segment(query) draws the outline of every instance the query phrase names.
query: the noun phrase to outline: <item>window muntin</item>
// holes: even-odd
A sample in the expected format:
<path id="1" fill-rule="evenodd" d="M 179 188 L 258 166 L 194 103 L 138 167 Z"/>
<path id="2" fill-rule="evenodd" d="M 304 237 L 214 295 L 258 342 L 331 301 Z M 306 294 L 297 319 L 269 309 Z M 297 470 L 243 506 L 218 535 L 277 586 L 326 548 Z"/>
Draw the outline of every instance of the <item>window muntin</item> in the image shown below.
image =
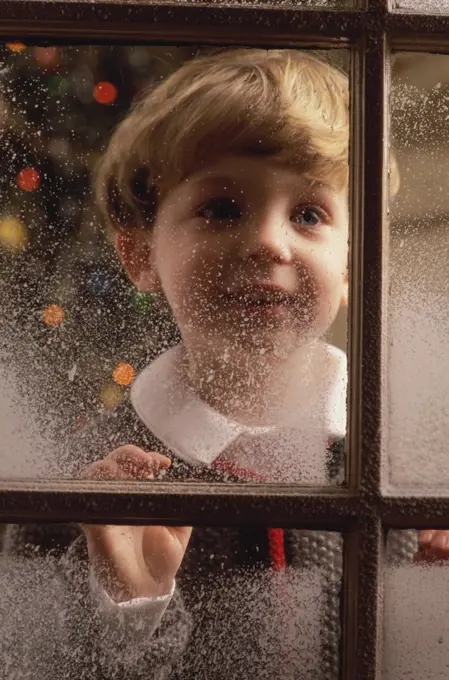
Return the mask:
<path id="1" fill-rule="evenodd" d="M 353 7 L 351 0 L 276 0 L 276 6 L 281 7 L 300 9 L 341 9 Z M 239 4 L 248 5 L 254 7 L 273 7 L 273 5 L 263 0 L 245 0 Z M 95 0 L 96 3 L 100 4 L 103 2 L 111 2 L 115 4 L 123 4 L 118 0 Z M 195 0 L 195 4 L 199 5 L 204 4 L 206 0 Z M 127 4 L 139 4 L 138 0 L 128 0 Z M 216 5 L 225 4 L 222 0 L 217 0 Z M 66 0 L 69 2 L 74 2 L 77 0 Z M 89 2 L 89 0 L 80 0 L 83 2 Z"/>

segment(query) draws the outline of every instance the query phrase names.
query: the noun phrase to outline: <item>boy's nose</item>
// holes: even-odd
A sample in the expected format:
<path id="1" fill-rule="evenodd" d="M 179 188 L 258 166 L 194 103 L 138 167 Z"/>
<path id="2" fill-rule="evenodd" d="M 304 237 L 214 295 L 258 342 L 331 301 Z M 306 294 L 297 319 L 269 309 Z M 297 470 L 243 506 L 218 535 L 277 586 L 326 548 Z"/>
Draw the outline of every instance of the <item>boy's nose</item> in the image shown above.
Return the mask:
<path id="1" fill-rule="evenodd" d="M 248 221 L 241 233 L 241 256 L 245 258 L 264 258 L 284 263 L 290 262 L 292 258 L 291 247 L 291 236 L 288 222 L 284 219 L 274 215 L 263 217 L 255 218 Z"/>

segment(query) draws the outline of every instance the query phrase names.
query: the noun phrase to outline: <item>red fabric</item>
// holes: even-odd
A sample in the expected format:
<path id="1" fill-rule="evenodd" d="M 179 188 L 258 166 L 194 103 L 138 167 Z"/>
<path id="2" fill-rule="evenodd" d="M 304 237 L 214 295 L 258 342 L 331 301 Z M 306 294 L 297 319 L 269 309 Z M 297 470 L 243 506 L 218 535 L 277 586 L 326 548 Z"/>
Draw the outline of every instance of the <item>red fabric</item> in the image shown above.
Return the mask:
<path id="1" fill-rule="evenodd" d="M 284 540 L 284 530 L 279 528 L 275 529 L 271 528 L 267 530 L 268 538 L 269 552 L 272 564 L 274 570 L 286 569 L 286 562 Z"/>
<path id="2" fill-rule="evenodd" d="M 268 548 L 272 568 L 277 571 L 286 568 L 286 563 L 284 539 L 284 529 L 278 529 L 267 528 Z M 243 480 L 250 481 L 263 481 L 263 476 L 251 470 L 241 468 L 234 462 L 219 457 L 213 462 L 211 467 L 222 472 L 225 472 Z"/>

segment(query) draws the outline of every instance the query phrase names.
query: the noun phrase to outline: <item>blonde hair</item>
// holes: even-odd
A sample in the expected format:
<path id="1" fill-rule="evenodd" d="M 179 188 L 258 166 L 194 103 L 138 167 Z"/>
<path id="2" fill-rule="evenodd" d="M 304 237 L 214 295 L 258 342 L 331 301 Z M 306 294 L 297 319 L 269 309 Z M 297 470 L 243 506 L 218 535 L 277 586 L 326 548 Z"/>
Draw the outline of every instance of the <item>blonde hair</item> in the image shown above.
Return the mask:
<path id="1" fill-rule="evenodd" d="M 193 59 L 182 66 L 163 83 L 144 95 L 114 133 L 98 169 L 96 183 L 96 198 L 108 225 L 118 229 L 151 225 L 156 216 L 158 203 L 170 189 L 195 170 L 221 155 L 229 153 L 268 156 L 273 160 L 294 166 L 309 176 L 341 189 L 348 184 L 349 106 L 348 79 L 344 73 L 312 54 L 293 50 L 248 49 L 232 49 Z"/>

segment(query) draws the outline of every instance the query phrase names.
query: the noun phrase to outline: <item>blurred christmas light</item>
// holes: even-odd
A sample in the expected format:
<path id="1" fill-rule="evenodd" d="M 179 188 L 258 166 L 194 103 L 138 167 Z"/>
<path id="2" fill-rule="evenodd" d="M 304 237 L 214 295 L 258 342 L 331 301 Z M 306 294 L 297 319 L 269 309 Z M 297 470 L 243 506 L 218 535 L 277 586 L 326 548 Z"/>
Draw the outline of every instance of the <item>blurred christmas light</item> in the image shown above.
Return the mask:
<path id="1" fill-rule="evenodd" d="M 123 386 L 129 386 L 133 382 L 135 375 L 135 370 L 130 364 L 124 363 L 119 363 L 115 368 L 112 375 L 113 379 L 118 385 Z"/>
<path id="2" fill-rule="evenodd" d="M 32 192 L 38 189 L 40 185 L 40 174 L 36 169 L 32 168 L 24 168 L 17 174 L 17 183 L 20 189 L 24 190 L 22 191 Z"/>
<path id="3" fill-rule="evenodd" d="M 64 320 L 65 316 L 64 310 L 58 305 L 54 304 L 46 307 L 43 312 L 43 319 L 45 324 L 52 326 L 56 326 L 61 325 Z"/>
<path id="4" fill-rule="evenodd" d="M 140 69 L 147 68 L 151 60 L 151 56 L 149 52 L 147 47 L 134 47 L 129 48 L 128 57 L 128 61 L 130 65 L 139 70 Z"/>
<path id="5" fill-rule="evenodd" d="M 45 67 L 53 67 L 58 65 L 60 56 L 60 50 L 56 47 L 35 47 L 33 51 L 34 57 L 36 61 L 40 66 Z"/>
<path id="6" fill-rule="evenodd" d="M 12 52 L 21 52 L 25 50 L 27 46 L 23 43 L 19 42 L 14 42 L 16 43 L 6 43 L 6 47 Z"/>
<path id="7" fill-rule="evenodd" d="M 56 159 L 60 160 L 61 158 L 65 161 L 70 152 L 70 146 L 69 142 L 65 139 L 61 138 L 54 138 L 49 140 L 48 145 L 48 153 Z"/>
<path id="8" fill-rule="evenodd" d="M 73 69 L 68 75 L 68 79 L 71 89 L 80 101 L 87 106 L 92 105 L 93 90 L 95 82 L 95 77 L 90 67 L 86 64 L 82 64 Z"/>
<path id="9" fill-rule="evenodd" d="M 118 387 L 114 385 L 108 385 L 101 391 L 100 395 L 100 399 L 104 407 L 108 409 L 113 408 L 119 404 L 122 400 L 124 396 L 124 391 Z"/>
<path id="10" fill-rule="evenodd" d="M 57 96 L 58 95 L 64 94 L 67 92 L 69 85 L 67 79 L 61 76 L 52 76 L 48 81 L 48 87 L 50 94 Z"/>
<path id="11" fill-rule="evenodd" d="M 60 200 L 59 205 L 59 212 L 61 216 L 67 219 L 75 220 L 79 213 L 82 208 L 82 204 L 80 200 L 76 197 L 70 196 L 65 196 Z"/>
<path id="12" fill-rule="evenodd" d="M 93 270 L 86 278 L 86 289 L 89 294 L 101 297 L 106 296 L 111 292 L 114 281 L 113 278 L 109 272 L 100 270 L 98 271 Z"/>
<path id="13" fill-rule="evenodd" d="M 105 81 L 100 81 L 95 85 L 93 93 L 94 98 L 98 103 L 103 104 L 112 104 L 116 100 L 118 93 L 116 86 L 109 82 Z"/>
<path id="14" fill-rule="evenodd" d="M 153 297 L 151 293 L 146 293 L 136 292 L 133 297 L 133 301 L 135 309 L 140 313 L 145 314 L 150 312 L 152 308 L 153 304 Z"/>
<path id="15" fill-rule="evenodd" d="M 0 244 L 5 247 L 14 250 L 21 250 L 28 244 L 28 232 L 26 226 L 19 220 L 13 217 L 8 217 L 0 219 Z"/>

